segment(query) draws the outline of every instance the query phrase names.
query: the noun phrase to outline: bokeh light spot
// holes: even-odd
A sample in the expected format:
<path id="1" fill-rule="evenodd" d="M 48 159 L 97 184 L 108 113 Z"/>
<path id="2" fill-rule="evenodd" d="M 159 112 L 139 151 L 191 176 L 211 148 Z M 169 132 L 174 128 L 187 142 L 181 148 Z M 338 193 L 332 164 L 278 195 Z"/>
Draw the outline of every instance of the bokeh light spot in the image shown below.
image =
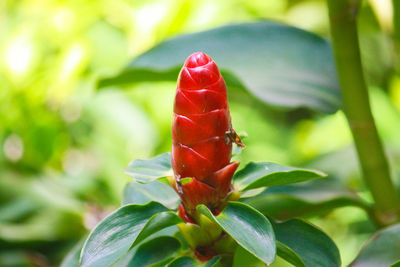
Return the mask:
<path id="1" fill-rule="evenodd" d="M 6 64 L 8 68 L 13 74 L 20 75 L 26 73 L 29 68 L 31 64 L 33 54 L 33 50 L 32 45 L 27 38 L 18 38 L 10 44 L 6 50 L 5 54 L 5 58 Z"/>
<path id="2" fill-rule="evenodd" d="M 15 162 L 21 159 L 23 155 L 24 149 L 24 145 L 22 139 L 16 134 L 11 134 L 5 141 L 3 146 L 3 150 L 4 154 L 9 161 Z"/>

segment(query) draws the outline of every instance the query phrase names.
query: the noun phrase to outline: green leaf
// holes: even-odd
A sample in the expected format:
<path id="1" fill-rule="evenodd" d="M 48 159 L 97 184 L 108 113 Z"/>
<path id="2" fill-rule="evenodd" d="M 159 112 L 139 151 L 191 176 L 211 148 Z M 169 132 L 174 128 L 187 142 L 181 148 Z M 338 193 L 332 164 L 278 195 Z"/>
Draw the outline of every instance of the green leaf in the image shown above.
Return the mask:
<path id="1" fill-rule="evenodd" d="M 277 164 L 269 162 L 250 162 L 241 170 L 235 174 L 234 179 L 234 185 L 239 191 L 244 191 L 261 187 L 282 185 L 301 182 L 326 176 L 326 174 L 318 171 L 284 166 Z"/>
<path id="2" fill-rule="evenodd" d="M 171 211 L 166 211 L 168 212 L 162 212 L 157 214 L 150 218 L 136 238 L 135 243 L 134 241 L 133 246 L 137 245 L 139 243 L 145 239 L 152 234 L 170 226 L 175 225 L 179 223 L 182 223 L 183 221 L 177 214 Z"/>
<path id="3" fill-rule="evenodd" d="M 392 267 L 399 267 L 400 265 L 400 260 L 395 263 L 389 266 Z"/>
<path id="4" fill-rule="evenodd" d="M 355 193 L 350 191 L 335 179 L 327 178 L 313 181 L 303 184 L 276 186 L 268 188 L 261 193 L 253 197 L 242 200 L 265 215 L 280 220 L 285 220 L 296 217 L 303 216 L 308 216 L 320 214 L 324 214 L 336 208 L 346 206 L 356 206 L 368 210 L 369 206 L 359 198 Z"/>
<path id="5" fill-rule="evenodd" d="M 384 267 L 392 265 L 397 263 L 400 259 L 400 224 L 397 224 L 383 229 L 374 234 L 364 245 L 356 259 L 351 263 L 349 267 Z"/>
<path id="6" fill-rule="evenodd" d="M 169 267 L 197 267 L 202 266 L 199 264 L 193 259 L 187 256 L 183 256 L 173 261 L 166 266 Z"/>
<path id="7" fill-rule="evenodd" d="M 137 159 L 130 163 L 125 172 L 133 178 L 138 182 L 143 183 L 149 183 L 161 178 L 173 175 L 172 174 L 171 161 L 171 156 L 169 152 L 158 155 L 150 159 Z"/>
<path id="8" fill-rule="evenodd" d="M 133 204 L 145 204 L 153 200 L 162 204 L 167 207 L 171 209 L 175 209 L 179 206 L 180 198 L 169 184 L 159 181 L 155 181 L 150 183 L 144 184 L 138 183 L 134 181 L 127 185 L 124 190 L 122 201 L 122 205 Z"/>
<path id="9" fill-rule="evenodd" d="M 337 267 L 341 265 L 341 261 L 338 249 L 332 240 L 323 232 L 314 226 L 302 220 L 297 219 L 293 219 L 282 223 L 276 223 L 272 222 L 276 237 L 276 239 L 299 256 L 305 264 L 306 266 L 319 267 Z M 293 264 L 295 259 L 293 254 L 289 255 L 285 254 L 289 251 L 284 251 L 281 246 L 277 245 L 281 248 L 279 253 L 281 257 Z"/>
<path id="10" fill-rule="evenodd" d="M 120 208 L 108 216 L 97 225 L 91 232 L 82 249 L 80 261 L 82 267 L 95 266 L 107 266 L 115 262 L 128 251 L 137 239 L 143 240 L 145 238 L 155 232 L 172 225 L 175 221 L 171 219 L 171 212 L 158 214 L 169 210 L 160 204 L 155 202 L 151 202 L 145 205 L 128 205 Z M 161 220 L 162 217 L 166 220 Z"/>
<path id="11" fill-rule="evenodd" d="M 162 236 L 153 239 L 144 243 L 138 247 L 134 256 L 128 266 L 147 266 L 161 262 L 163 262 L 175 256 L 179 250 L 181 246 L 179 241 L 175 238 L 167 236 Z"/>
<path id="12" fill-rule="evenodd" d="M 194 259 L 190 257 L 186 256 L 182 256 L 182 257 L 176 259 L 171 262 L 167 265 L 165 266 L 170 267 L 206 267 L 219 266 L 220 261 L 221 257 L 219 256 L 213 258 L 207 262 L 205 263 L 200 263 Z"/>
<path id="13" fill-rule="evenodd" d="M 178 72 L 184 61 L 192 52 L 203 51 L 213 58 L 224 73 L 224 77 L 228 78 L 226 73 L 236 77 L 239 82 L 232 84 L 228 81 L 228 88 L 240 86 L 248 90 L 250 97 L 255 97 L 267 104 L 288 107 L 309 107 L 325 112 L 335 112 L 341 105 L 341 97 L 330 44 L 316 35 L 293 27 L 277 23 L 264 21 L 260 22 L 225 26 L 211 30 L 177 37 L 160 44 L 137 58 L 119 75 L 100 81 L 99 87 L 104 86 L 144 81 L 165 80 L 176 81 Z"/>
<path id="14" fill-rule="evenodd" d="M 114 267 L 129 267 L 129 264 L 134 256 L 138 247 L 135 247 L 131 249 L 126 253 L 115 263 L 110 266 Z"/>
<path id="15" fill-rule="evenodd" d="M 68 267 L 79 266 L 79 261 L 80 255 L 84 240 L 82 240 L 79 242 L 71 249 L 63 260 L 60 266 L 61 267 Z"/>
<path id="16" fill-rule="evenodd" d="M 231 267 L 233 264 L 233 259 L 232 255 L 227 254 L 222 256 L 220 255 L 213 258 L 204 265 L 204 267 Z"/>
<path id="17" fill-rule="evenodd" d="M 245 266 L 258 267 L 264 267 L 267 265 L 261 261 L 252 254 L 240 246 L 239 245 L 235 252 L 233 262 L 233 267 L 241 267 Z"/>
<path id="18" fill-rule="evenodd" d="M 117 262 L 112 265 L 112 267 L 128 267 L 133 265 L 130 263 L 136 252 L 139 246 L 132 246 L 130 250 L 121 257 Z M 142 242 L 145 242 L 151 240 L 151 239 L 156 238 L 162 236 L 169 236 L 173 237 L 177 232 L 179 232 L 178 228 L 174 225 L 163 229 L 151 235 Z M 161 266 L 165 266 L 165 263 L 164 265 Z"/>
<path id="19" fill-rule="evenodd" d="M 296 254 L 293 250 L 286 246 L 282 243 L 278 241 L 276 242 L 277 248 L 277 255 L 293 265 L 293 266 L 300 267 L 306 267 L 305 263 L 303 261 L 298 254 Z"/>
<path id="20" fill-rule="evenodd" d="M 198 211 L 206 216 L 215 223 L 217 224 L 241 246 L 256 257 L 268 264 L 272 263 L 274 261 L 276 252 L 275 239 L 274 233 L 271 225 L 268 219 L 256 210 L 248 205 L 238 202 L 229 202 L 225 208 L 218 216 L 214 216 L 208 208 L 204 205 L 200 205 L 197 207 Z"/>

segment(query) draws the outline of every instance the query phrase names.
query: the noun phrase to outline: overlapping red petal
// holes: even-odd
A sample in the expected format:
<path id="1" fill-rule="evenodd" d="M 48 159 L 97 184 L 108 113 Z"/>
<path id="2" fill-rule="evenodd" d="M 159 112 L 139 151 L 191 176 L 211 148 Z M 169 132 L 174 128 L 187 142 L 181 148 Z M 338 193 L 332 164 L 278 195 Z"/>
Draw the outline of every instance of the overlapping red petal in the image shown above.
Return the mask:
<path id="1" fill-rule="evenodd" d="M 174 106 L 174 113 L 172 125 L 172 136 L 173 140 L 172 153 L 172 164 L 177 183 L 176 188 L 181 197 L 186 212 L 190 217 L 198 204 L 204 204 L 211 208 L 216 210 L 223 202 L 230 190 L 232 176 L 238 166 L 237 162 L 230 163 L 232 144 L 231 140 L 225 136 L 231 129 L 231 121 L 228 104 L 226 86 L 217 66 L 211 58 L 202 52 L 191 54 L 186 61 L 179 75 Z M 181 184 L 181 178 L 192 178 L 191 180 Z"/>

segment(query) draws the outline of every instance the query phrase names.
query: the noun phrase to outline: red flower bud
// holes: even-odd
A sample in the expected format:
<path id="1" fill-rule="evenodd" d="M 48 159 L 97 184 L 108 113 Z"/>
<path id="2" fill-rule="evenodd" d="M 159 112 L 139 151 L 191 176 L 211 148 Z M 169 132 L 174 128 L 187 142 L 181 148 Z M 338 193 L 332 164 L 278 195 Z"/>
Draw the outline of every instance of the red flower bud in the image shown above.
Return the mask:
<path id="1" fill-rule="evenodd" d="M 232 142 L 241 142 L 232 128 L 227 96 L 226 86 L 217 66 L 211 58 L 202 52 L 191 54 L 186 61 L 179 75 L 174 106 L 174 114 L 172 126 L 172 163 L 176 183 L 175 188 L 180 195 L 185 209 L 179 209 L 182 217 L 192 216 L 197 205 L 205 203 L 215 214 L 222 208 L 226 201 L 226 197 L 231 189 L 231 179 L 238 166 L 238 162 L 230 162 L 232 147 Z M 184 210 L 188 214 L 183 214 Z"/>

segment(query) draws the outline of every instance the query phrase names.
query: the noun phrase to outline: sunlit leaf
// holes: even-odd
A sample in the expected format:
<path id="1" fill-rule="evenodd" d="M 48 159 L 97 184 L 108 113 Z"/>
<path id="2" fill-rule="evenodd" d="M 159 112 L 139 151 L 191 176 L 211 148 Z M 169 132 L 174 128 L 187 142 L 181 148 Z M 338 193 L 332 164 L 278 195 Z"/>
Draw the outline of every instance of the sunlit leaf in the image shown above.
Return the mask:
<path id="1" fill-rule="evenodd" d="M 197 207 L 198 211 L 206 216 L 215 223 L 217 224 L 227 233 L 240 245 L 250 253 L 259 259 L 268 264 L 272 263 L 274 261 L 276 252 L 275 239 L 274 233 L 271 225 L 268 219 L 256 210 L 245 204 L 238 202 L 229 202 L 225 208 L 218 216 L 214 216 L 206 206 L 202 205 Z"/>

